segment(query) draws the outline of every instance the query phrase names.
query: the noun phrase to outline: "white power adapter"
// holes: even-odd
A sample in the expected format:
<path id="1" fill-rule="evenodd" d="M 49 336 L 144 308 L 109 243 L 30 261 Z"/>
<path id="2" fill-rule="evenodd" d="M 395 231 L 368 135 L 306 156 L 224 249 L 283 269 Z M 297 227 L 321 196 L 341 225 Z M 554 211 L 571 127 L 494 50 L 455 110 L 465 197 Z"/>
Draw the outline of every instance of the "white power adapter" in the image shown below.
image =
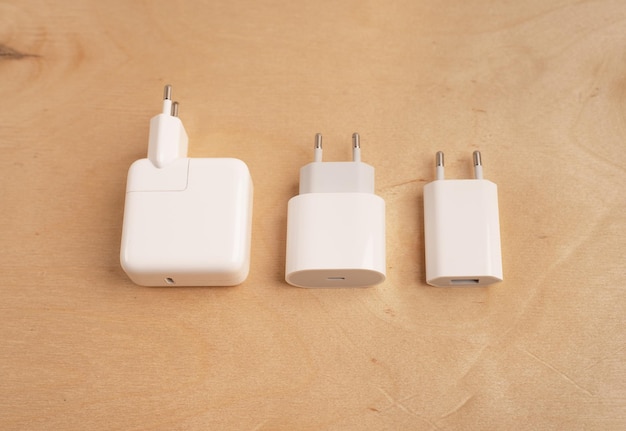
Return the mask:
<path id="1" fill-rule="evenodd" d="M 374 167 L 361 162 L 359 134 L 353 133 L 353 162 L 322 162 L 322 136 L 318 133 L 315 138 L 314 161 L 301 168 L 299 194 L 288 201 L 288 215 L 285 281 L 297 287 L 362 287 L 375 285 L 385 281 L 385 204 L 383 199 L 374 194 Z"/>
<path id="2" fill-rule="evenodd" d="M 165 91 L 162 113 L 151 118 L 147 159 L 136 160 L 131 166 L 128 173 L 120 257 L 121 265 L 131 280 L 140 285 L 151 286 L 226 286 L 239 284 L 245 280 L 249 273 L 253 186 L 248 167 L 240 160 L 232 158 L 187 158 L 188 137 L 178 114 L 178 103 L 171 100 L 171 86 L 167 85 Z"/>
<path id="3" fill-rule="evenodd" d="M 473 156 L 475 179 L 461 180 L 445 180 L 443 153 L 439 151 L 436 156 L 436 180 L 424 185 L 424 217 L 425 239 L 426 280 L 429 285 L 439 286 L 486 285 L 502 281 L 502 271 L 497 186 L 493 182 L 483 179 L 481 153 L 475 150 Z"/>

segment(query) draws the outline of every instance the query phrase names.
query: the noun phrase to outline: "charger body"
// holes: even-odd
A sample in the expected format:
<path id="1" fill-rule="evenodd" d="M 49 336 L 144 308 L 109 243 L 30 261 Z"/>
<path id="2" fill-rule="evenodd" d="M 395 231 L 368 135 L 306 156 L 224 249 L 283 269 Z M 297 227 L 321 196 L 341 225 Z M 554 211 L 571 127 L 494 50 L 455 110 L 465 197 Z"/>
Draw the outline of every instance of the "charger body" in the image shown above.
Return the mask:
<path id="1" fill-rule="evenodd" d="M 465 180 L 438 180 L 428 183 L 424 188 L 424 218 L 425 240 L 426 283 L 437 286 L 486 285 L 501 281 L 503 277 L 501 254 L 497 185 L 492 182 L 484 179 L 469 179 Z"/>
<path id="2" fill-rule="evenodd" d="M 248 167 L 241 160 L 230 158 L 183 158 L 177 159 L 158 169 L 149 159 L 139 159 L 131 165 L 128 175 L 120 257 L 121 265 L 132 281 L 140 285 L 151 286 L 227 286 L 239 284 L 245 280 L 249 273 L 253 185 Z"/>

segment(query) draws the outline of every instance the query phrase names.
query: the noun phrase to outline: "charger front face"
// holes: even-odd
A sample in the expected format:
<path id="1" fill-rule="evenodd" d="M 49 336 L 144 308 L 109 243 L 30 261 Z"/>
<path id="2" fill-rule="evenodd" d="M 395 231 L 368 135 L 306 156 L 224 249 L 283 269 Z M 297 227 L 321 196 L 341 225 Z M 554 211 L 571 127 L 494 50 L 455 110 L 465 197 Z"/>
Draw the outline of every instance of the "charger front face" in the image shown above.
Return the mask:
<path id="1" fill-rule="evenodd" d="M 149 286 L 222 286 L 235 285 L 244 281 L 249 272 L 252 210 L 252 183 L 248 167 L 241 160 L 221 158 L 182 158 L 162 168 L 156 168 L 146 158 L 132 164 L 128 177 L 121 250 L 121 263 L 128 276 L 137 284 Z"/>
<path id="2" fill-rule="evenodd" d="M 485 285 L 503 280 L 500 251 L 500 237 L 498 211 L 497 186 L 489 180 L 446 180 L 429 183 L 424 188 L 424 213 L 427 283 L 437 286 Z"/>
<path id="3" fill-rule="evenodd" d="M 288 219 L 286 265 L 286 282 L 299 287 L 362 287 L 376 285 L 385 280 L 385 204 L 383 199 L 371 193 L 308 193 L 293 197 L 288 203 Z"/>

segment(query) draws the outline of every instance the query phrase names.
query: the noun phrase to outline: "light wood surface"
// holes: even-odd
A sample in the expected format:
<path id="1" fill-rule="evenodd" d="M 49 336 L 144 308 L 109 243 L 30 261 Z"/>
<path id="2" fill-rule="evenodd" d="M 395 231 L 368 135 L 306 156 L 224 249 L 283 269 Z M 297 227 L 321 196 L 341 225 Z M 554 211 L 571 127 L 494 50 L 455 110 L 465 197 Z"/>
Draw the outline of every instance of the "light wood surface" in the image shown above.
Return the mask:
<path id="1" fill-rule="evenodd" d="M 315 1 L 56 1 L 11 0 L 0 2 L 0 254 L 0 429 L 7 430 L 626 430 L 626 227 L 626 7 L 623 1 Z M 162 86 L 171 82 L 189 137 L 192 157 L 233 156 L 248 162 L 255 185 L 251 273 L 246 283 L 234 288 L 142 288 L 131 283 L 119 266 L 119 248 L 127 168 L 146 153 L 149 118 L 160 110 Z M 360 131 L 364 161 L 376 167 L 376 188 L 387 204 L 387 282 L 368 289 L 312 290 L 293 288 L 284 282 L 286 204 L 297 191 L 299 167 L 311 160 L 314 133 L 325 134 L 325 160 L 348 159 L 352 132 Z M 448 177 L 469 177 L 474 149 L 482 150 L 486 177 L 499 184 L 505 281 L 488 288 L 432 288 L 424 283 L 422 187 L 434 177 L 434 152 L 445 150 Z"/>

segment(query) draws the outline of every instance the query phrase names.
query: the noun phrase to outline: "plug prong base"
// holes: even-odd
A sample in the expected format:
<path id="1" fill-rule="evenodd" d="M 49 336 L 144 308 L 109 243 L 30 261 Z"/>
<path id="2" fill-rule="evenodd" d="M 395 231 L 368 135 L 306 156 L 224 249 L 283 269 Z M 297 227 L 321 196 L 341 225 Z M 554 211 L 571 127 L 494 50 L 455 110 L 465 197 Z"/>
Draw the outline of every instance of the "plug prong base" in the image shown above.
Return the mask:
<path id="1" fill-rule="evenodd" d="M 353 146 L 353 161 L 356 162 L 360 162 L 361 160 L 361 155 L 360 148 L 361 150 L 360 142 L 360 138 L 359 134 L 355 132 L 352 136 Z"/>
<path id="2" fill-rule="evenodd" d="M 436 153 L 436 179 L 439 180 L 443 180 L 445 176 L 444 175 L 444 154 L 441 150 Z"/>
<path id="3" fill-rule="evenodd" d="M 473 159 L 474 169 L 475 179 L 483 179 L 482 159 L 480 151 L 474 151 L 473 154 Z"/>
<path id="4" fill-rule="evenodd" d="M 314 162 L 322 162 L 322 134 L 318 132 L 315 136 L 314 151 Z"/>
<path id="5" fill-rule="evenodd" d="M 163 102 L 163 108 L 162 113 L 168 115 L 172 115 L 172 102 L 171 98 L 172 94 L 172 86 L 168 84 L 169 85 L 165 85 L 164 89 Z"/>

